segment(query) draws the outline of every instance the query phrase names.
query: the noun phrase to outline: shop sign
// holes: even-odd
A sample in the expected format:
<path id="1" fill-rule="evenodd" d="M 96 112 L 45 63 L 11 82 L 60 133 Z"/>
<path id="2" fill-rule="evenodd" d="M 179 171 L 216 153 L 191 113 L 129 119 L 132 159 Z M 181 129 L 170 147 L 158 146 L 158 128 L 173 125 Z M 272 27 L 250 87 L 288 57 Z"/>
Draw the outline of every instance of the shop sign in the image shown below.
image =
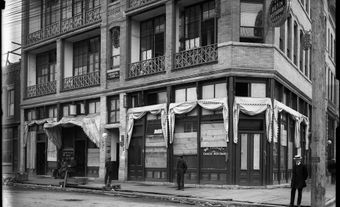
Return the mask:
<path id="1" fill-rule="evenodd" d="M 107 79 L 115 79 L 119 78 L 120 75 L 120 71 L 118 70 L 113 71 L 107 72 Z"/>
<path id="2" fill-rule="evenodd" d="M 284 23 L 288 16 L 289 10 L 288 0 L 272 0 L 270 6 L 269 5 L 268 18 L 270 26 L 277 27 L 279 27 Z"/>

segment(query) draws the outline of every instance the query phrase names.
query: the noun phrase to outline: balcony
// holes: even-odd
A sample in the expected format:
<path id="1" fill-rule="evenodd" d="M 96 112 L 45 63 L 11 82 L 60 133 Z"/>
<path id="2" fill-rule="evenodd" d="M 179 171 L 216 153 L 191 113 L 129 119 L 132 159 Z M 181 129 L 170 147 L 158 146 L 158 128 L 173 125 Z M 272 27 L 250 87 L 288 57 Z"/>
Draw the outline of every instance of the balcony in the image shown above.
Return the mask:
<path id="1" fill-rule="evenodd" d="M 56 81 L 52 81 L 50 82 L 49 82 L 41 84 L 30 86 L 29 85 L 26 89 L 26 98 L 32 98 L 46 95 L 51 94 L 55 94 L 56 92 Z"/>
<path id="2" fill-rule="evenodd" d="M 217 61 L 218 59 L 217 44 L 211 44 L 213 45 L 209 45 L 189 50 L 182 51 L 178 53 L 175 54 L 174 61 L 175 61 L 174 65 L 174 69 L 180 69 L 195 66 L 209 63 Z"/>
<path id="3" fill-rule="evenodd" d="M 69 32 L 91 24 L 96 23 L 101 21 L 100 6 L 97 7 L 93 9 L 87 10 L 86 10 L 84 14 L 80 14 L 64 20 L 63 19 L 60 25 L 60 22 L 56 22 L 52 24 L 46 26 L 40 30 L 34 32 L 27 35 L 26 45 L 29 45 L 34 44 L 52 37 L 54 37 L 63 33 Z"/>
<path id="4" fill-rule="evenodd" d="M 140 7 L 144 5 L 146 5 L 153 2 L 155 2 L 158 0 L 129 0 L 129 9 L 132 9 Z"/>
<path id="5" fill-rule="evenodd" d="M 155 58 L 142 61 L 133 63 L 130 64 L 128 75 L 128 78 L 134 78 L 148 75 L 160 73 L 165 71 L 165 63 L 164 65 L 165 58 L 164 56 L 160 56 Z"/>
<path id="6" fill-rule="evenodd" d="M 63 91 L 65 91 L 83 88 L 91 87 L 100 85 L 100 73 L 101 72 L 98 71 L 94 72 L 82 75 L 64 78 L 63 81 Z"/>

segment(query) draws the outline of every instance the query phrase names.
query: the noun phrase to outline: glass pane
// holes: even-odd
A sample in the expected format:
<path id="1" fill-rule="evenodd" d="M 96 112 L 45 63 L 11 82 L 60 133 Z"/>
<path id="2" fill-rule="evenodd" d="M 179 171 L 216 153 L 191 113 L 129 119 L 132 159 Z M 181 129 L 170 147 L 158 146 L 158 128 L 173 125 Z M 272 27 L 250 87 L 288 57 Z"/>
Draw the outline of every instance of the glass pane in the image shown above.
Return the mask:
<path id="1" fill-rule="evenodd" d="M 215 98 L 220 98 L 227 97 L 227 92 L 226 83 L 219 83 L 221 84 L 216 84 L 215 87 Z"/>
<path id="2" fill-rule="evenodd" d="M 196 87 L 192 87 L 194 88 L 187 88 L 187 101 L 196 101 L 197 99 Z"/>
<path id="3" fill-rule="evenodd" d="M 263 98 L 266 97 L 266 84 L 264 83 L 251 83 L 251 97 L 259 97 Z"/>
<path id="4" fill-rule="evenodd" d="M 214 98 L 214 85 L 205 85 L 207 86 L 202 86 L 202 99 L 209 99 Z"/>
<path id="5" fill-rule="evenodd" d="M 262 22 L 256 22 L 257 19 L 262 18 L 262 9 L 263 5 L 261 3 L 245 2 L 241 2 L 241 26 L 247 26 L 251 27 L 258 26 L 262 26 Z M 259 25 L 256 25 L 257 24 Z"/>
<path id="6" fill-rule="evenodd" d="M 260 134 L 254 134 L 254 142 L 253 159 L 254 157 L 253 162 L 253 169 L 255 170 L 259 170 L 260 168 Z"/>
<path id="7" fill-rule="evenodd" d="M 185 96 L 185 89 L 179 89 L 175 91 L 175 102 L 177 103 L 181 102 L 185 102 L 186 101 Z"/>
<path id="8" fill-rule="evenodd" d="M 247 156 L 247 146 L 248 134 L 241 134 L 241 161 L 240 159 L 241 165 L 241 170 L 245 170 L 249 169 L 247 167 L 247 161 L 248 163 Z"/>
<path id="9" fill-rule="evenodd" d="M 158 94 L 158 103 L 166 103 L 167 101 L 167 93 L 165 92 L 161 92 L 159 93 Z"/>

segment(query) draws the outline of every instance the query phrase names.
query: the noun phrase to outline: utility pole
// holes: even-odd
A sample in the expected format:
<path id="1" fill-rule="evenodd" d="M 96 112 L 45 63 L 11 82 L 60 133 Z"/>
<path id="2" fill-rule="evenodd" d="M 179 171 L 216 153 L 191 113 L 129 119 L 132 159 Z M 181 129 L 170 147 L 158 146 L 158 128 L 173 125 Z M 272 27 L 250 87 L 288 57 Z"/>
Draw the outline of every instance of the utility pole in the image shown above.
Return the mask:
<path id="1" fill-rule="evenodd" d="M 326 23 L 327 17 L 325 14 L 324 4 L 328 3 L 323 0 L 313 0 L 311 3 L 312 36 L 311 64 L 312 78 L 312 122 L 311 131 L 312 135 L 311 139 L 311 163 L 312 167 L 311 178 L 311 207 L 321 207 L 325 206 L 325 192 L 326 170 L 326 158 L 325 154 L 326 140 L 326 106 L 327 106 L 325 97 L 326 89 L 325 66 L 326 68 L 325 57 L 326 35 Z"/>

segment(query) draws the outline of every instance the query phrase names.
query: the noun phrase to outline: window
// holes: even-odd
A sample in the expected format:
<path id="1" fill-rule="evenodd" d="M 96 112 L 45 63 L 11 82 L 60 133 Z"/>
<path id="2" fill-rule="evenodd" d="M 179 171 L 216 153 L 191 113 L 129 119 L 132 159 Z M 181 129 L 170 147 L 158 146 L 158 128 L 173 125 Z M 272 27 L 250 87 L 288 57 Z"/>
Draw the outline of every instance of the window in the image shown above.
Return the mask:
<path id="1" fill-rule="evenodd" d="M 300 61 L 299 59 L 300 63 L 299 65 L 300 71 L 303 71 L 303 61 L 304 57 L 303 50 L 303 35 L 304 37 L 303 32 L 304 31 L 300 30 L 300 49 L 299 47 L 300 51 L 300 56 L 299 54 L 300 58 Z"/>
<path id="2" fill-rule="evenodd" d="M 62 106 L 63 114 L 64 118 L 65 117 L 70 115 L 70 104 L 66 104 Z"/>
<path id="3" fill-rule="evenodd" d="M 26 115 L 26 121 L 36 120 L 36 110 L 34 109 L 29 109 L 25 111 Z"/>
<path id="4" fill-rule="evenodd" d="M 8 105 L 7 112 L 7 116 L 14 116 L 14 95 L 15 95 L 14 93 L 14 89 L 10 89 L 12 90 L 8 90 L 7 95 L 7 104 L 8 102 L 7 107 Z"/>
<path id="5" fill-rule="evenodd" d="M 331 34 L 331 39 L 330 40 L 331 42 L 330 45 L 331 43 L 330 52 L 329 51 L 331 58 L 335 57 L 333 55 L 333 34 Z"/>
<path id="6" fill-rule="evenodd" d="M 266 84 L 264 83 L 256 83 L 240 82 L 236 82 L 236 86 L 235 93 L 236 96 L 245 97 L 266 97 Z"/>
<path id="7" fill-rule="evenodd" d="M 110 69 L 117 68 L 120 66 L 120 27 L 115 27 L 111 29 L 111 60 Z"/>
<path id="8" fill-rule="evenodd" d="M 77 76 L 86 74 L 99 71 L 99 54 L 99 47 L 100 41 L 99 37 L 95 37 L 90 39 L 75 43 L 73 49 L 73 76 Z"/>
<path id="9" fill-rule="evenodd" d="M 89 0 L 88 3 L 87 7 L 89 8 L 87 9 L 92 9 L 96 8 L 100 6 L 100 1 L 98 0 Z"/>
<path id="10" fill-rule="evenodd" d="M 195 101 L 197 100 L 197 96 L 196 87 L 189 87 L 185 88 L 177 89 L 175 91 L 175 101 L 176 103 L 185 102 Z M 196 116 L 197 114 L 197 109 L 193 109 L 193 110 L 185 115 L 189 116 Z"/>
<path id="11" fill-rule="evenodd" d="M 36 107 L 37 119 L 42 119 L 46 118 L 45 109 L 44 107 L 38 107 L 37 109 Z"/>
<path id="12" fill-rule="evenodd" d="M 305 50 L 305 74 L 308 78 L 310 74 L 309 71 L 309 66 L 308 68 L 309 64 L 309 49 L 307 50 Z"/>
<path id="13" fill-rule="evenodd" d="M 58 114 L 57 113 L 57 106 L 48 106 L 47 109 L 48 113 L 48 117 L 51 118 L 57 118 Z"/>
<path id="14" fill-rule="evenodd" d="M 44 53 L 40 54 L 39 53 L 36 57 L 37 77 L 37 84 L 42 84 L 50 82 L 55 80 L 57 78 L 55 77 L 56 71 L 56 52 L 55 50 Z"/>
<path id="15" fill-rule="evenodd" d="M 50 25 L 59 21 L 59 5 L 58 0 L 46 0 L 45 3 L 46 8 L 45 9 L 45 25 Z"/>
<path id="16" fill-rule="evenodd" d="M 243 42 L 263 42 L 263 25 L 264 27 L 263 20 L 263 2 L 258 0 L 250 1 L 241 0 L 240 26 L 240 41 Z"/>
<path id="17" fill-rule="evenodd" d="M 61 1 L 62 3 L 62 19 L 65 20 L 71 18 L 72 18 L 72 0 L 63 0 Z"/>
<path id="18" fill-rule="evenodd" d="M 165 18 L 164 16 L 160 16 L 155 18 L 142 22 L 140 26 L 141 28 L 141 36 L 140 40 L 141 48 L 140 55 L 141 53 L 141 60 L 145 60 L 164 55 L 165 33 Z"/>
<path id="19" fill-rule="evenodd" d="M 82 10 L 84 1 L 82 0 L 74 0 L 73 3 L 73 16 L 77 16 L 82 14 L 83 8 Z"/>
<path id="20" fill-rule="evenodd" d="M 286 28 L 286 23 L 285 23 L 280 27 L 280 31 L 279 46 L 281 51 L 284 52 L 285 50 L 285 44 L 286 34 L 285 36 Z"/>
<path id="21" fill-rule="evenodd" d="M 215 1 L 209 1 L 202 4 L 192 6 L 185 9 L 184 20 L 185 27 L 184 28 L 184 42 L 182 41 L 183 46 L 181 47 L 187 50 L 195 48 L 212 44 L 216 43 L 216 20 Z"/>
<path id="22" fill-rule="evenodd" d="M 290 58 L 291 60 L 292 56 L 291 58 L 292 46 L 292 33 L 291 35 L 292 27 L 291 29 L 292 25 L 292 19 L 290 15 L 287 19 L 287 29 L 288 35 L 287 39 L 288 37 L 287 42 L 287 54 L 288 58 Z"/>
<path id="23" fill-rule="evenodd" d="M 120 106 L 119 97 L 117 96 L 118 97 L 113 97 L 109 98 L 109 123 L 116 123 L 120 121 Z"/>
<path id="24" fill-rule="evenodd" d="M 294 50 L 293 61 L 295 65 L 298 65 L 297 62 L 298 45 L 298 41 L 297 43 L 298 37 L 298 26 L 295 20 L 294 22 Z"/>
<path id="25" fill-rule="evenodd" d="M 88 101 L 88 114 L 90 114 L 99 113 L 100 111 L 100 101 L 98 100 L 92 100 Z"/>
<path id="26" fill-rule="evenodd" d="M 202 99 L 206 99 L 221 98 L 227 97 L 227 88 L 226 83 L 215 83 L 217 84 L 203 85 L 202 88 Z M 222 109 L 217 111 L 202 109 L 202 115 L 207 115 L 211 114 L 220 113 L 222 112 Z"/>
<path id="27" fill-rule="evenodd" d="M 9 127 L 11 128 L 6 128 L 3 130 L 2 149 L 2 162 L 4 163 L 8 163 L 12 164 L 12 170 L 16 170 L 17 169 L 18 161 L 18 127 Z"/>

